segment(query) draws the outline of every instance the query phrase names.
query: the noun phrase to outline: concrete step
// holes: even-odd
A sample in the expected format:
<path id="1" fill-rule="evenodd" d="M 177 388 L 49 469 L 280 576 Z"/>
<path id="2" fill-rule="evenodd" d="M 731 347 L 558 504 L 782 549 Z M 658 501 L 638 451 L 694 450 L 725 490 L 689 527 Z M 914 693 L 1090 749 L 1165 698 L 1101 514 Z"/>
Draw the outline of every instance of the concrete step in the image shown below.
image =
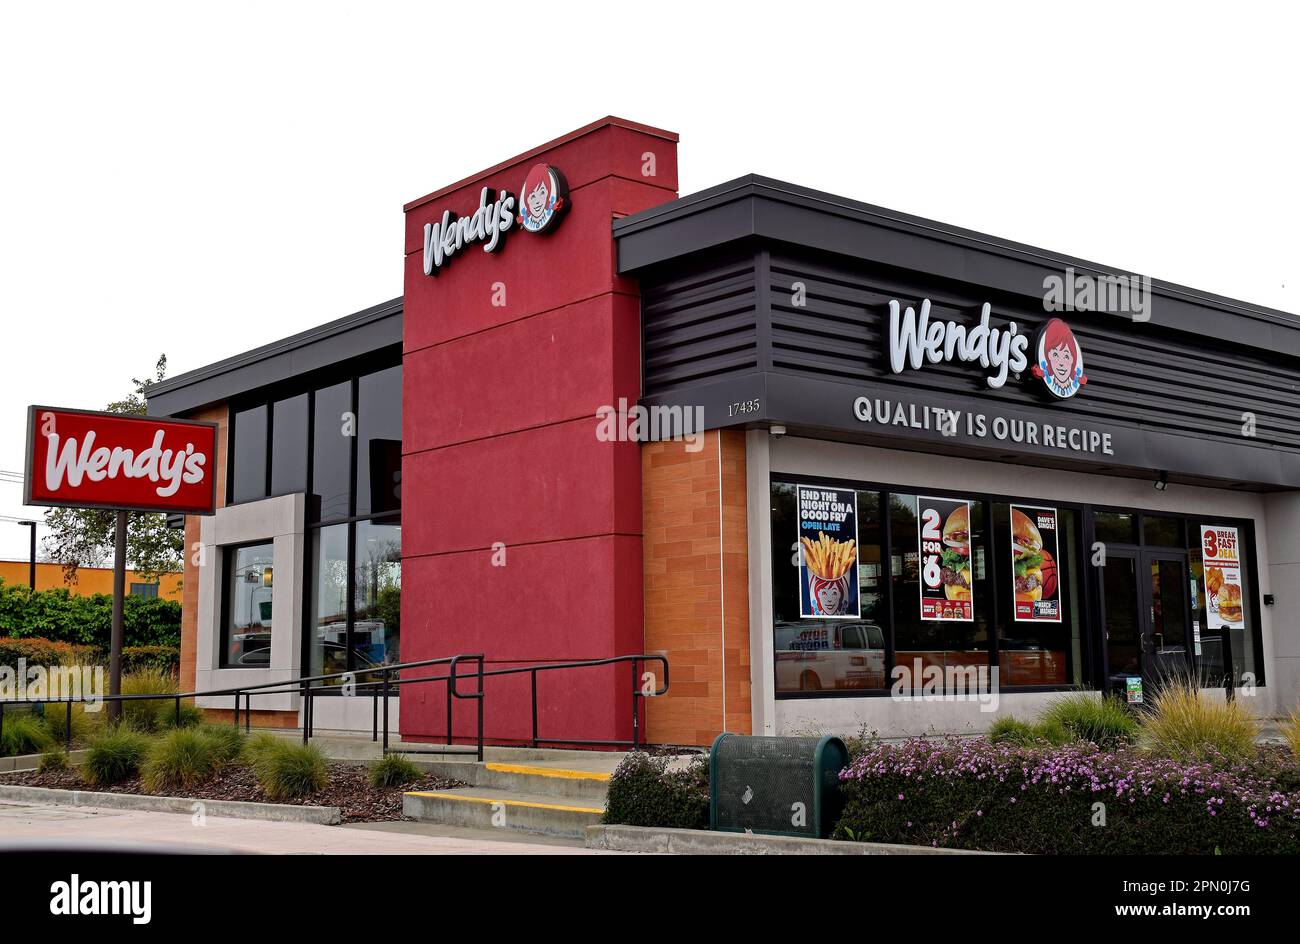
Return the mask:
<path id="1" fill-rule="evenodd" d="M 488 761 L 481 764 L 434 760 L 416 757 L 411 759 L 420 767 L 443 777 L 458 779 L 473 786 L 555 798 L 604 809 L 611 770 L 594 769 L 591 762 L 581 758 L 563 762 L 537 761 L 530 763 L 515 763 Z"/>
<path id="2" fill-rule="evenodd" d="M 469 787 L 455 790 L 407 792 L 403 799 L 403 815 L 419 821 L 549 835 L 573 838 L 583 838 L 587 826 L 599 823 L 604 807 L 577 800 L 568 801 L 552 796 L 481 787 Z"/>

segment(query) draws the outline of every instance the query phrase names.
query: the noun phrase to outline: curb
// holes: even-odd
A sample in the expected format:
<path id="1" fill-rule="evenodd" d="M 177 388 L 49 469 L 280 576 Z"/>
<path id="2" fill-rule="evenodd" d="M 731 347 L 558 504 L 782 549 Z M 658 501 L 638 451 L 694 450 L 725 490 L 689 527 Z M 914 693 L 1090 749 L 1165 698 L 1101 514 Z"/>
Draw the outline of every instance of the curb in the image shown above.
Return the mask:
<path id="1" fill-rule="evenodd" d="M 998 853 L 904 845 L 696 830 L 615 825 L 593 825 L 587 827 L 585 833 L 585 847 L 594 849 L 629 852 L 686 855 L 994 855 Z"/>
<path id="2" fill-rule="evenodd" d="M 86 790 L 70 790 L 10 785 L 0 785 L 0 802 L 37 803 L 58 806 L 93 807 L 110 809 L 193 814 L 199 803 L 205 815 L 265 821 L 304 823 L 320 825 L 338 825 L 341 821 L 341 810 L 336 807 L 305 806 L 237 801 L 111 793 Z"/>
<path id="3" fill-rule="evenodd" d="M 14 755 L 0 758 L 0 773 L 36 771 L 43 754 Z M 77 766 L 82 763 L 88 751 L 84 748 L 66 752 L 70 766 Z"/>

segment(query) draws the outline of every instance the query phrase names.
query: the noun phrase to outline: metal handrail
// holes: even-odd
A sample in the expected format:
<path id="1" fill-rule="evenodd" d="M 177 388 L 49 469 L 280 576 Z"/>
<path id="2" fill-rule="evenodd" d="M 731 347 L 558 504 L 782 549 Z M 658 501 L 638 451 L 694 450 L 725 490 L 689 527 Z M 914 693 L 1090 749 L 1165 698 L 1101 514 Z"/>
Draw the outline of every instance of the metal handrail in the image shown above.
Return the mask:
<path id="1" fill-rule="evenodd" d="M 372 696 L 372 741 L 380 740 L 379 701 L 383 697 L 382 752 L 389 753 L 389 692 L 405 684 L 447 682 L 447 722 L 446 749 L 402 749 L 402 753 L 444 754 L 472 752 L 455 748 L 453 705 L 456 699 L 476 701 L 476 731 L 473 754 L 482 761 L 485 740 L 484 721 L 485 682 L 487 678 L 528 673 L 530 677 L 531 701 L 531 747 L 559 744 L 641 748 L 640 700 L 665 694 L 669 684 L 669 663 L 664 655 L 635 654 L 598 659 L 524 665 L 487 670 L 483 653 L 423 660 L 218 689 L 180 693 L 152 693 L 100 695 L 98 701 L 173 700 L 176 718 L 179 723 L 182 700 L 234 695 L 233 723 L 238 728 L 242 709 L 245 731 L 251 730 L 252 695 L 301 694 L 303 698 L 302 726 L 303 744 L 308 743 L 314 727 L 314 698 L 317 693 L 338 691 L 334 685 L 318 684 L 344 678 L 352 690 L 370 689 Z M 538 714 L 538 675 L 543 672 L 597 667 L 629 663 L 632 669 L 632 715 L 633 735 L 631 740 L 601 740 L 540 737 Z M 0 700 L 0 735 L 3 731 L 5 705 L 67 704 L 66 742 L 70 750 L 72 741 L 72 705 L 85 699 L 57 698 Z M 662 684 L 647 690 L 639 667 L 648 662 L 658 662 L 662 667 Z M 447 674 L 403 678 L 393 673 L 439 665 L 448 665 Z M 474 691 L 461 691 L 456 682 L 475 680 Z M 474 663 L 475 671 L 463 674 L 458 668 L 464 662 Z M 383 675 L 375 681 L 357 681 L 361 677 Z M 508 660 L 512 662 L 529 662 L 535 660 Z"/>

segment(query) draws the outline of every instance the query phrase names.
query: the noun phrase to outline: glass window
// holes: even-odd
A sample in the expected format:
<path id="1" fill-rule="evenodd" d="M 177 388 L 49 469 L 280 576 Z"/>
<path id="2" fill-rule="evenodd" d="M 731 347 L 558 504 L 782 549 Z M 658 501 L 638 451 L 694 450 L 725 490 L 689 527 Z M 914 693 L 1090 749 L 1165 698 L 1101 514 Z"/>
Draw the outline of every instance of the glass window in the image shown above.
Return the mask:
<path id="1" fill-rule="evenodd" d="M 348 555 L 348 524 L 339 524 L 313 530 L 313 578 L 312 613 L 309 632 L 309 674 L 313 676 L 347 671 L 347 608 L 349 590 Z"/>
<path id="2" fill-rule="evenodd" d="M 396 366 L 358 378 L 358 454 L 356 515 L 378 514 L 400 510 L 401 439 L 402 435 L 402 367 Z"/>
<path id="3" fill-rule="evenodd" d="M 909 682 L 918 687 L 924 680 L 915 677 L 917 666 L 923 672 L 933 665 L 943 670 L 947 680 L 949 669 L 964 670 L 990 664 L 989 637 L 992 606 L 992 571 L 986 559 L 986 504 L 982 501 L 972 501 L 970 509 L 969 542 L 971 560 L 969 582 L 973 599 L 973 620 L 922 620 L 920 604 L 920 549 L 917 519 L 917 495 L 890 495 L 891 570 L 894 627 L 895 665 L 909 670 L 902 680 L 905 691 Z M 951 582 L 945 577 L 945 588 Z"/>
<path id="4" fill-rule="evenodd" d="M 307 393 L 278 401 L 273 405 L 271 456 L 271 495 L 282 495 L 305 491 L 307 486 L 308 402 Z"/>
<path id="5" fill-rule="evenodd" d="M 1136 520 L 1134 515 L 1126 513 L 1106 512 L 1099 511 L 1094 514 L 1094 528 L 1095 540 L 1100 542 L 1132 545 L 1138 543 Z"/>
<path id="6" fill-rule="evenodd" d="M 147 583 L 131 582 L 129 590 L 130 595 L 148 598 L 158 598 L 159 583 Z"/>
<path id="7" fill-rule="evenodd" d="M 1221 627 L 1211 626 L 1206 600 L 1206 589 L 1201 542 L 1201 524 L 1223 523 L 1207 521 L 1189 521 L 1187 537 L 1190 575 L 1195 587 L 1194 633 L 1201 633 L 1200 653 L 1195 656 L 1204 685 L 1221 688 L 1225 674 Z M 1238 526 L 1239 530 L 1238 550 L 1244 591 L 1241 595 L 1243 629 L 1229 629 L 1229 636 L 1234 676 L 1239 682 L 1248 673 L 1256 684 L 1264 684 L 1263 673 L 1256 659 L 1256 619 L 1253 609 L 1254 598 L 1250 590 L 1256 577 L 1251 553 L 1253 545 L 1245 528 Z"/>
<path id="8" fill-rule="evenodd" d="M 1166 547 L 1175 547 L 1180 548 L 1186 546 L 1186 538 L 1183 519 L 1174 517 L 1149 515 L 1144 515 L 1142 524 L 1143 530 L 1144 544 Z"/>
<path id="9" fill-rule="evenodd" d="M 315 396 L 312 477 L 312 511 L 316 520 L 324 521 L 349 517 L 352 459 L 352 446 L 356 423 L 352 410 L 351 381 L 318 390 Z"/>
<path id="10" fill-rule="evenodd" d="M 224 666 L 264 668 L 271 665 L 273 570 L 274 558 L 272 542 L 226 548 L 224 555 Z"/>
<path id="11" fill-rule="evenodd" d="M 878 690 L 886 687 L 885 634 L 887 624 L 881 554 L 883 538 L 879 492 L 857 491 L 856 500 L 860 618 L 839 620 L 801 617 L 800 552 L 794 483 L 775 483 L 771 486 L 776 689 L 778 693 L 837 689 Z"/>
<path id="12" fill-rule="evenodd" d="M 231 491 L 232 501 L 236 503 L 266 498 L 267 492 L 267 406 L 263 404 L 249 409 L 236 412 L 234 416 L 234 442 L 232 450 L 232 480 Z"/>
<path id="13" fill-rule="evenodd" d="M 1016 509 L 1014 535 L 1012 510 L 1009 503 L 993 503 L 995 570 L 998 576 L 999 684 L 1009 686 L 1079 684 L 1082 613 L 1077 567 L 1078 515 L 1074 510 L 1027 504 Z M 1051 618 L 1053 599 L 1060 621 Z"/>
<path id="14" fill-rule="evenodd" d="M 361 521 L 355 525 L 355 590 L 353 635 L 354 669 L 399 662 L 401 565 L 400 524 L 396 522 Z"/>

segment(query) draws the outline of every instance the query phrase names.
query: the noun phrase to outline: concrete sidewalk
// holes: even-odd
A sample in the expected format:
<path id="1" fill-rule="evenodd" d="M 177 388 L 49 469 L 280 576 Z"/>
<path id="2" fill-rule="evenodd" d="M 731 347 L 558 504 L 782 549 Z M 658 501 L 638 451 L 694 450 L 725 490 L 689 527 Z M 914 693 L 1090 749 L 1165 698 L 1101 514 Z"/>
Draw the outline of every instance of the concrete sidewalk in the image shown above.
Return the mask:
<path id="1" fill-rule="evenodd" d="M 216 850 L 263 854 L 536 855 L 603 854 L 596 851 L 540 837 L 447 827 L 440 830 L 429 825 L 403 822 L 341 826 L 254 821 L 210 816 L 197 826 L 188 814 L 117 810 L 87 807 L 73 808 L 23 804 L 1 804 L 0 809 L 0 842 L 125 843 L 192 846 Z"/>

